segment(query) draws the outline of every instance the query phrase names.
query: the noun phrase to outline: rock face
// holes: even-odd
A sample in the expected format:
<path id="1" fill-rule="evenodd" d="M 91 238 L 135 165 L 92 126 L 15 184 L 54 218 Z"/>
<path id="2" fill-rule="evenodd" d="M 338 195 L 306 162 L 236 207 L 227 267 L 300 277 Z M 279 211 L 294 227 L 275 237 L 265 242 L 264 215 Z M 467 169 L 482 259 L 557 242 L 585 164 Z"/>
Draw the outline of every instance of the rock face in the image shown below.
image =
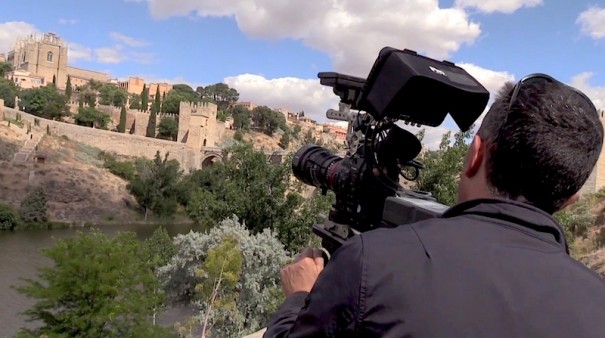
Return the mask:
<path id="1" fill-rule="evenodd" d="M 580 261 L 594 271 L 595 271 L 603 278 L 605 278 L 605 249 L 601 249 L 596 251 L 595 251 L 590 254 L 583 257 L 578 260 Z"/>

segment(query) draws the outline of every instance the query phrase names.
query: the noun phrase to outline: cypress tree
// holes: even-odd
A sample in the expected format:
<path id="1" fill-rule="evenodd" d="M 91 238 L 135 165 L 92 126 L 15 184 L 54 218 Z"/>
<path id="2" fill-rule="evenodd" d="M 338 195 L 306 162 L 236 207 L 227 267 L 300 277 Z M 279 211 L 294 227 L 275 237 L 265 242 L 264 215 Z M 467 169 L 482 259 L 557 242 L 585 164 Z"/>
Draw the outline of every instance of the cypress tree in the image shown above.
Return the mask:
<path id="1" fill-rule="evenodd" d="M 147 111 L 148 105 L 148 90 L 145 84 L 144 85 L 141 94 L 141 111 Z"/>
<path id="2" fill-rule="evenodd" d="M 66 84 L 66 87 L 65 94 L 68 100 L 71 101 L 72 91 L 71 79 L 70 76 L 68 76 Z"/>
<path id="3" fill-rule="evenodd" d="M 123 133 L 125 133 L 126 121 L 127 115 L 126 108 L 123 104 L 122 106 L 120 115 L 120 119 L 118 127 L 118 132 Z"/>
<path id="4" fill-rule="evenodd" d="M 159 91 L 159 87 L 158 85 L 156 92 L 154 103 L 152 104 L 151 111 L 148 123 L 146 134 L 147 137 L 156 137 L 156 123 L 157 115 L 160 109 L 161 104 L 161 100 Z"/>

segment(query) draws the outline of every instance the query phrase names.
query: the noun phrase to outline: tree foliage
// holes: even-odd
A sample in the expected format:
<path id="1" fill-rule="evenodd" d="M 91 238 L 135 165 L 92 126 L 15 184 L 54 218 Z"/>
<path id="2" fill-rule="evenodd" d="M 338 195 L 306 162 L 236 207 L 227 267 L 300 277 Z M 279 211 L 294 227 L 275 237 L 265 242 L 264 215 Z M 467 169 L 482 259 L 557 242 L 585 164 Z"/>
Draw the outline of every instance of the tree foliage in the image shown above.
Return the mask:
<path id="1" fill-rule="evenodd" d="M 104 113 L 98 110 L 94 107 L 86 106 L 88 107 L 79 107 L 78 112 L 75 117 L 75 121 L 78 125 L 103 129 L 107 129 L 109 122 L 111 122 L 111 118 L 109 114 Z"/>
<path id="2" fill-rule="evenodd" d="M 8 73 L 14 70 L 14 68 L 11 63 L 7 62 L 0 62 L 0 78 L 4 78 Z"/>
<path id="3" fill-rule="evenodd" d="M 160 121 L 158 128 L 158 138 L 170 140 L 176 140 L 178 133 L 178 121 L 172 118 L 168 117 L 163 117 Z"/>
<path id="4" fill-rule="evenodd" d="M 10 205 L 4 204 L 0 204 L 0 230 L 12 230 L 20 224 L 20 220 L 19 215 Z"/>
<path id="5" fill-rule="evenodd" d="M 127 115 L 126 107 L 124 106 L 121 107 L 120 118 L 117 130 L 121 133 L 124 133 L 126 129 Z"/>
<path id="6" fill-rule="evenodd" d="M 37 280 L 25 279 L 25 285 L 17 287 L 17 291 L 36 300 L 36 303 L 24 313 L 31 320 L 41 321 L 42 326 L 31 333 L 36 336 L 63 337 L 152 337 L 167 336 L 168 332 L 157 326 L 152 326 L 149 319 L 155 306 L 162 303 L 161 294 L 155 293 L 158 283 L 147 262 L 141 258 L 143 250 L 134 233 L 119 232 L 113 237 L 109 237 L 96 229 L 89 233 L 79 232 L 75 238 L 59 240 L 55 245 L 43 251 L 44 255 L 54 262 L 54 266 L 41 269 Z"/>
<path id="7" fill-rule="evenodd" d="M 153 161 L 143 160 L 137 161 L 136 171 L 135 175 L 130 181 L 126 188 L 133 194 L 139 205 L 145 210 L 145 220 L 147 220 L 149 209 L 162 218 L 173 215 L 177 206 L 177 194 L 176 185 L 182 174 L 179 164 L 176 160 L 168 160 L 169 153 L 166 153 L 163 159 L 162 158 L 158 150 Z"/>
<path id="8" fill-rule="evenodd" d="M 48 222 L 47 207 L 48 198 L 44 188 L 40 187 L 36 187 L 25 196 L 20 205 L 19 212 L 22 220 L 27 223 L 34 224 L 42 224 Z"/>
<path id="9" fill-rule="evenodd" d="M 18 88 L 13 81 L 0 77 L 0 99 L 4 100 L 4 105 L 8 107 L 15 108 L 15 98 L 19 92 Z"/>
<path id="10" fill-rule="evenodd" d="M 265 106 L 260 106 L 254 108 L 251 113 L 251 118 L 255 128 L 260 130 L 269 136 L 272 136 L 275 131 L 279 128 L 285 131 L 286 127 L 286 120 L 284 115 Z"/>
<path id="11" fill-rule="evenodd" d="M 239 94 L 236 89 L 230 88 L 227 84 L 223 83 L 215 83 L 217 84 L 210 85 L 206 87 L 197 87 L 196 92 L 200 95 L 203 100 L 209 100 L 217 104 L 217 109 L 221 111 L 225 110 L 239 100 Z"/>
<path id="12" fill-rule="evenodd" d="M 290 259 L 283 246 L 277 238 L 275 232 L 269 229 L 254 235 L 234 216 L 223 221 L 206 233 L 192 232 L 185 235 L 179 235 L 174 238 L 176 253 L 167 265 L 159 269 L 159 276 L 166 290 L 172 291 L 171 296 L 193 301 L 200 308 L 200 313 L 193 322 L 202 323 L 209 305 L 208 295 L 215 285 L 217 273 L 225 258 L 229 264 L 229 283 L 235 283 L 222 290 L 221 298 L 225 301 L 213 303 L 215 307 L 210 316 L 209 321 L 216 324 L 213 328 L 213 336 L 222 337 L 240 337 L 248 333 L 253 332 L 265 325 L 282 300 L 279 284 L 279 270 Z M 240 265 L 237 257 L 240 253 L 243 259 Z M 205 273 L 199 274 L 200 269 Z"/>
<path id="13" fill-rule="evenodd" d="M 425 169 L 421 170 L 420 174 L 417 180 L 417 189 L 430 192 L 441 203 L 451 206 L 457 202 L 458 182 L 460 173 L 464 164 L 464 160 L 468 147 L 467 141 L 474 134 L 471 127 L 467 132 L 458 131 L 454 135 L 454 143 L 451 142 L 451 132 L 445 133 L 437 150 L 429 150 L 420 155 L 418 158 L 424 165 Z M 420 132 L 419 138 L 423 138 L 424 132 Z"/>
<path id="14" fill-rule="evenodd" d="M 176 84 L 167 94 L 163 103 L 163 113 L 170 114 L 179 114 L 180 110 L 180 102 L 191 102 L 196 103 L 200 101 L 199 95 L 189 86 L 185 84 Z"/>
<path id="15" fill-rule="evenodd" d="M 103 105 L 112 105 L 118 107 L 125 105 L 128 98 L 128 94 L 126 90 L 109 83 L 103 83 L 99 89 L 98 88 L 99 94 L 99 103 Z"/>
<path id="16" fill-rule="evenodd" d="M 26 89 L 21 91 L 20 96 L 20 104 L 26 112 L 47 119 L 60 119 L 65 116 L 69 116 L 69 109 L 67 105 L 68 100 L 66 96 L 59 93 L 55 87 L 51 85 L 42 87 Z"/>
<path id="17" fill-rule="evenodd" d="M 326 203 L 320 203 L 325 209 L 308 210 L 317 206 L 304 199 L 300 194 L 302 186 L 298 181 L 292 179 L 290 163 L 287 158 L 279 165 L 271 163 L 264 153 L 254 150 L 250 144 L 240 144 L 225 150 L 226 156 L 221 163 L 216 163 L 212 167 L 195 171 L 187 176 L 180 185 L 180 200 L 191 218 L 204 227 L 209 227 L 234 214 L 244 221 L 248 229 L 254 232 L 259 232 L 266 228 L 277 230 L 279 237 L 289 250 L 297 250 L 310 241 L 312 221 L 307 214 L 316 214 L 327 211 Z M 293 233 L 301 237 L 291 238 Z"/>

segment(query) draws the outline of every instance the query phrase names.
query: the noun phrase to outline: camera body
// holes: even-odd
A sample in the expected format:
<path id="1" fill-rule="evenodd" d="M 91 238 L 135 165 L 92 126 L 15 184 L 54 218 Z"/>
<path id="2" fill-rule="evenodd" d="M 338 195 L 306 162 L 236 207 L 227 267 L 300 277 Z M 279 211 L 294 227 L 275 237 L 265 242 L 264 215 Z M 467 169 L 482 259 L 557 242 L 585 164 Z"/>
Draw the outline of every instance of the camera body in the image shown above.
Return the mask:
<path id="1" fill-rule="evenodd" d="M 413 51 L 385 47 L 381 51 L 366 79 L 333 72 L 322 72 L 318 74 L 321 84 L 332 87 L 335 94 L 340 97 L 339 110 L 329 109 L 326 114 L 328 118 L 348 122 L 345 145 L 347 150 L 344 158 L 331 154 L 328 150 L 315 145 L 306 145 L 299 149 L 292 159 L 293 174 L 302 182 L 320 188 L 324 193 L 330 190 L 334 192 L 336 199 L 325 222 L 313 226 L 314 233 L 321 237 L 323 246 L 330 254 L 349 238 L 363 232 L 379 227 L 392 227 L 438 216 L 448 207 L 435 201 L 429 193 L 404 189 L 399 183 L 400 176 L 413 181 L 424 166 L 415 159 L 423 149 L 420 141 L 410 132 L 396 125 L 399 120 L 411 125 L 435 127 L 441 125 L 449 113 L 459 128 L 464 131 L 468 130 L 484 110 L 489 99 L 489 92 L 475 79 L 463 69 L 448 61 L 439 61 L 420 55 Z M 410 177 L 402 173 L 406 169 L 414 171 L 416 176 Z"/>

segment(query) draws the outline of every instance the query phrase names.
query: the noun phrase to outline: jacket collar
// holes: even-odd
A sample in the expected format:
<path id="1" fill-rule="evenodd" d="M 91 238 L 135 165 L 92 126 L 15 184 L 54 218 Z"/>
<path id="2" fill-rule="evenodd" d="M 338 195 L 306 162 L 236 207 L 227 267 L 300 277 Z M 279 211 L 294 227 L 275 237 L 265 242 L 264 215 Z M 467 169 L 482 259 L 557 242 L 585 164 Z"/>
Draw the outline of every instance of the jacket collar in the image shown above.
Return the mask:
<path id="1" fill-rule="evenodd" d="M 540 237 L 548 241 L 560 245 L 569 255 L 569 249 L 566 237 L 562 226 L 549 214 L 536 207 L 523 203 L 503 199 L 492 198 L 488 199 L 476 199 L 460 203 L 451 207 L 445 211 L 441 217 L 448 218 L 463 215 L 473 214 L 498 219 L 509 223 L 513 226 L 524 230 Z"/>

